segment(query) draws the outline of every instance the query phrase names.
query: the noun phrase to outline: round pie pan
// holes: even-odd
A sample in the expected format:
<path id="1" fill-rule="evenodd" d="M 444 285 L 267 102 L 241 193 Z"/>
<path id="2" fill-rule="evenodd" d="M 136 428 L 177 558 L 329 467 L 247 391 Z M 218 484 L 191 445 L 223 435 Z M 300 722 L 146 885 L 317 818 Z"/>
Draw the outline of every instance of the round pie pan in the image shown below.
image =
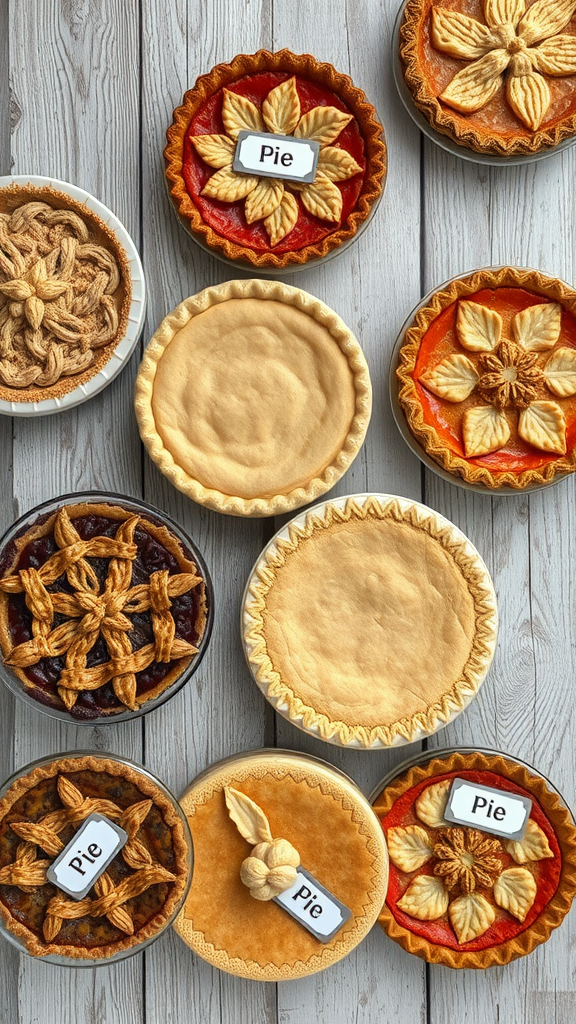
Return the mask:
<path id="1" fill-rule="evenodd" d="M 355 782 L 337 767 L 311 755 L 279 748 L 262 748 L 232 755 L 212 764 L 196 777 L 180 797 L 182 808 L 189 818 L 195 844 L 196 870 L 189 901 L 201 900 L 205 889 L 212 895 L 208 873 L 213 865 L 193 820 L 199 808 L 205 810 L 221 787 L 254 784 L 264 777 L 268 783 L 262 787 L 270 801 L 260 807 L 269 817 L 273 838 L 286 838 L 275 834 L 274 822 L 281 818 L 290 827 L 290 840 L 297 849 L 299 835 L 308 855 L 302 857 L 302 866 L 345 904 L 351 890 L 356 893 L 356 917 L 352 928 L 339 932 L 325 944 L 307 942 L 305 954 L 298 937 L 307 934 L 299 923 L 296 932 L 291 931 L 290 917 L 283 911 L 281 921 L 287 923 L 278 941 L 279 915 L 270 903 L 250 899 L 235 912 L 242 917 L 245 930 L 269 929 L 270 939 L 280 943 L 285 960 L 281 965 L 274 960 L 264 964 L 237 949 L 235 953 L 219 946 L 214 935 L 206 934 L 211 923 L 194 922 L 185 905 L 174 923 L 174 929 L 193 952 L 215 966 L 237 976 L 259 981 L 286 981 L 314 974 L 332 965 L 350 953 L 372 928 L 382 905 L 387 886 L 388 872 L 387 850 L 378 821 L 368 801 Z M 308 829 L 313 833 L 318 819 L 315 792 L 323 808 L 329 808 L 331 798 L 345 809 L 344 829 L 351 820 L 359 830 L 352 840 L 348 834 L 345 858 L 331 844 L 338 841 L 338 832 L 329 832 L 329 819 L 314 839 L 307 835 Z M 226 873 L 220 870 L 215 877 L 215 887 L 232 915 L 238 895 L 235 883 L 242 861 L 250 852 L 249 843 L 244 840 L 234 846 L 239 858 Z M 350 873 L 349 856 L 353 858 L 360 835 L 370 856 L 370 877 L 362 870 Z M 283 796 L 282 807 L 274 806 L 274 778 Z M 337 880 L 337 886 L 326 875 L 328 860 Z M 232 839 L 238 840 L 235 826 L 230 822 Z M 310 861 L 316 856 L 316 844 L 318 848 L 318 867 Z M 273 923 L 267 924 L 269 907 Z M 360 902 L 357 894 L 365 886 Z M 298 953 L 294 952 L 293 943 L 298 943 Z M 323 848 L 325 841 L 329 844 L 327 853 Z M 242 943 L 250 948 L 250 938 Z M 219 850 L 227 839 L 222 836 Z M 252 908 L 256 915 L 250 920 Z"/>
<path id="2" fill-rule="evenodd" d="M 114 232 L 125 251 L 130 268 L 132 296 L 126 332 L 101 370 L 88 380 L 63 396 L 34 402 L 11 402 L 0 398 L 0 414 L 16 417 L 30 417 L 50 415 L 78 406 L 103 390 L 122 370 L 132 355 L 143 329 L 146 309 L 146 289 L 143 268 L 138 252 L 132 239 L 123 225 L 112 211 L 92 195 L 79 187 L 52 177 L 32 175 L 0 176 L 0 188 L 15 184 L 54 188 L 69 195 L 78 202 L 83 204 L 96 215 Z"/>
<path id="3" fill-rule="evenodd" d="M 443 728 L 456 718 L 475 697 L 489 670 L 496 644 L 498 614 L 494 590 L 486 567 L 479 554 L 465 535 L 444 517 L 418 502 L 388 494 L 361 493 L 329 499 L 296 516 L 276 533 L 263 550 L 252 569 L 245 588 L 241 607 L 240 628 L 244 652 L 248 667 L 254 680 L 274 709 L 292 724 L 312 736 L 336 746 L 377 751 L 419 742 Z M 270 574 L 267 566 L 274 564 L 275 556 L 290 538 L 290 530 L 304 530 L 308 521 L 321 518 L 327 506 L 334 506 L 341 511 L 351 499 L 362 507 L 371 498 L 383 503 L 397 502 L 403 511 L 414 510 L 432 515 L 437 523 L 450 528 L 461 547 L 464 558 L 470 557 L 482 576 L 485 592 L 483 596 L 485 614 L 484 663 L 475 678 L 474 687 L 468 686 L 458 694 L 458 707 L 452 700 L 437 715 L 433 729 L 420 724 L 412 726 L 410 737 L 402 729 L 394 730 L 393 738 L 388 741 L 380 735 L 368 741 L 357 733 L 376 733 L 376 729 L 341 728 L 341 723 L 327 719 L 319 725 L 318 720 L 327 717 L 319 715 L 294 693 L 289 683 L 282 682 L 280 695 L 273 693 L 274 677 L 279 674 L 260 664 L 263 643 L 262 638 L 254 628 L 257 623 L 263 600 L 258 591 L 259 582 Z"/>
<path id="4" fill-rule="evenodd" d="M 393 768 L 374 788 L 368 798 L 372 806 L 376 803 L 387 788 L 412 768 L 420 766 L 424 767 L 432 761 L 446 759 L 455 754 L 468 755 L 476 754 L 502 758 L 524 769 L 543 784 L 554 798 L 565 820 L 571 826 L 576 826 L 576 820 L 571 808 L 557 788 L 544 774 L 529 763 L 517 757 L 493 748 L 462 746 L 457 745 L 440 748 L 430 748 L 417 754 Z M 546 934 L 533 943 L 530 948 L 509 956 L 495 954 L 490 963 L 480 964 L 474 962 L 474 954 L 459 953 L 460 957 L 470 956 L 470 962 L 455 963 L 451 953 L 439 944 L 431 956 L 419 949 L 413 948 L 408 930 L 397 925 L 385 902 L 379 922 L 390 937 L 408 951 L 422 957 L 428 961 L 456 968 L 497 966 L 530 952 L 537 945 L 547 940 L 552 929 L 558 925 L 569 910 L 576 883 L 576 852 L 570 847 L 569 863 L 564 868 L 573 893 L 568 897 L 564 896 L 555 922 Z M 570 845 L 570 839 L 565 839 L 564 846 Z M 493 947 L 488 947 L 484 952 L 488 954 Z M 524 933 L 519 932 L 518 939 Z"/>
<path id="5" fill-rule="evenodd" d="M 427 305 L 434 294 L 443 290 L 453 281 L 469 277 L 487 268 L 476 268 L 465 273 L 456 275 L 431 289 L 412 310 L 405 320 L 398 334 L 393 348 L 389 367 L 388 388 L 393 417 L 400 434 L 414 455 L 430 470 L 448 483 L 479 494 L 492 497 L 496 496 L 515 495 L 536 491 L 555 486 L 573 473 L 558 473 L 550 482 L 530 484 L 520 489 L 506 486 L 491 489 L 480 484 L 474 484 L 464 480 L 455 473 L 450 473 L 430 457 L 409 428 L 402 408 L 398 399 L 398 381 L 396 372 L 400 363 L 400 353 L 406 332 L 419 311 Z M 496 271 L 504 269 L 504 266 L 496 266 L 489 269 Z M 522 268 L 536 273 L 535 268 Z"/>
<path id="6" fill-rule="evenodd" d="M 211 578 L 203 557 L 193 542 L 182 528 L 164 512 L 141 500 L 111 492 L 86 491 L 63 495 L 40 504 L 21 516 L 6 532 L 0 541 L 0 578 L 3 574 L 6 557 L 10 558 L 13 543 L 34 524 L 56 512 L 63 506 L 84 503 L 105 503 L 119 506 L 134 514 L 144 514 L 153 524 L 166 527 L 174 536 L 182 553 L 196 564 L 205 584 L 207 609 L 205 629 L 198 645 L 198 653 L 192 657 L 191 662 L 167 688 L 155 698 L 145 701 L 136 711 L 126 708 L 122 711 L 90 715 L 86 710 L 76 715 L 49 704 L 32 696 L 22 682 L 4 662 L 0 651 L 0 679 L 14 695 L 44 715 L 78 726 L 98 726 L 132 720 L 150 712 L 163 704 L 178 692 L 188 681 L 199 667 L 209 644 L 214 618 L 214 596 Z M 36 691 L 42 695 L 42 690 L 37 686 Z"/>
<path id="7" fill-rule="evenodd" d="M 128 958 L 152 945 L 173 922 L 185 901 L 191 884 L 193 869 L 193 846 L 187 819 L 178 801 L 162 781 L 145 767 L 125 757 L 92 750 L 80 749 L 45 756 L 30 763 L 14 772 L 0 788 L 0 801 L 15 783 L 34 769 L 51 765 L 54 761 L 88 756 L 104 760 L 111 760 L 127 767 L 142 776 L 143 781 L 152 783 L 168 802 L 183 830 L 185 841 L 188 847 L 187 856 L 188 869 L 187 878 L 182 894 L 169 916 L 155 934 L 130 947 L 105 958 L 91 957 L 86 958 L 68 957 L 56 954 L 48 954 L 44 956 L 36 956 L 27 949 L 24 940 L 10 931 L 0 915 L 0 934 L 21 952 L 35 960 L 60 966 L 79 968 L 91 968 L 97 966 L 105 966 Z"/>
<path id="8" fill-rule="evenodd" d="M 425 136 L 446 152 L 469 162 L 500 167 L 519 165 L 538 161 L 562 152 L 576 143 L 576 136 L 567 139 L 553 147 L 535 153 L 509 157 L 476 152 L 468 147 L 459 145 L 448 136 L 436 130 L 416 106 L 404 79 L 403 67 L 400 55 L 400 30 L 406 5 L 406 0 L 397 13 L 392 36 L 392 65 L 394 78 L 397 90 L 403 105 L 417 127 Z"/>

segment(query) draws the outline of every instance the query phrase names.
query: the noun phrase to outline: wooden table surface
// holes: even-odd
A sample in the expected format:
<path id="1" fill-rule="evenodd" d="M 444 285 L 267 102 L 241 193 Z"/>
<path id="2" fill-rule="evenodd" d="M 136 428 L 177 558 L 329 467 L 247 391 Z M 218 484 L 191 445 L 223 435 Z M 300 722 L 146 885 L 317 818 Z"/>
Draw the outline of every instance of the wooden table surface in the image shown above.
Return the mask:
<path id="1" fill-rule="evenodd" d="M 104 201 L 126 225 L 142 255 L 150 298 L 140 352 L 163 316 L 185 297 L 211 284 L 242 275 L 205 255 L 177 224 L 164 188 L 162 148 L 173 109 L 198 75 L 241 52 L 287 47 L 331 62 L 364 89 L 381 114 L 389 148 L 389 173 L 384 197 L 372 222 L 357 244 L 323 267 L 284 277 L 330 304 L 356 333 L 368 358 L 374 387 L 374 410 L 366 444 L 334 494 L 375 490 L 421 499 L 456 523 L 477 546 L 493 574 L 502 623 L 495 663 L 478 697 L 459 719 L 431 740 L 436 747 L 454 743 L 493 746 L 525 759 L 548 775 L 574 805 L 576 594 L 572 581 L 572 538 L 576 535 L 574 477 L 531 496 L 495 497 L 471 494 L 424 470 L 396 432 L 387 395 L 388 362 L 399 326 L 423 294 L 452 275 L 484 265 L 507 263 L 536 267 L 571 282 L 576 280 L 575 148 L 537 163 L 493 169 L 454 158 L 421 137 L 397 97 L 392 78 L 390 44 L 397 0 L 0 0 L 0 173 L 51 175 L 75 183 Z M 216 622 L 209 652 L 193 680 L 164 707 L 132 723 L 89 729 L 53 721 L 0 692 L 0 776 L 46 753 L 89 747 L 126 755 L 146 764 L 177 793 L 209 762 L 238 751 L 272 744 L 311 752 L 342 767 L 367 791 L 417 746 L 389 753 L 345 752 L 309 738 L 272 713 L 244 666 L 237 626 L 241 593 L 253 562 L 278 523 L 225 517 L 199 507 L 171 487 L 142 452 L 131 402 L 139 353 L 104 392 L 75 410 L 42 419 L 0 418 L 0 527 L 39 502 L 78 489 L 101 488 L 141 497 L 166 510 L 191 533 L 211 568 L 216 590 Z M 3 943 L 0 953 L 0 1023 L 5 1024 L 345 1024 L 572 1024 L 576 1015 L 576 915 L 574 911 L 546 944 L 518 963 L 480 973 L 431 967 L 401 950 L 377 927 L 347 960 L 314 977 L 277 986 L 243 981 L 219 972 L 196 958 L 171 930 L 147 951 L 115 966 L 77 970 L 38 963 Z"/>

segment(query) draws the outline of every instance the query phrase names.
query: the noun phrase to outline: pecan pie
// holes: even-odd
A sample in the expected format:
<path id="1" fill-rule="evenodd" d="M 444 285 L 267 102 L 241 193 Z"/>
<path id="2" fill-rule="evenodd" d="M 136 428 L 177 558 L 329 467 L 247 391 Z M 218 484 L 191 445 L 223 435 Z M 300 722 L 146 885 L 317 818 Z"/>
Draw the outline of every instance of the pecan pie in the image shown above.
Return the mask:
<path id="1" fill-rule="evenodd" d="M 401 31 L 400 53 L 406 83 L 417 107 L 437 131 L 452 138 L 458 144 L 479 152 L 501 156 L 533 154 L 553 147 L 576 134 L 576 0 L 407 0 Z"/>
<path id="2" fill-rule="evenodd" d="M 7 931 L 32 955 L 91 960 L 109 959 L 158 936 L 178 910 L 186 893 L 190 876 L 190 850 L 185 828 L 176 802 L 161 786 L 134 765 L 92 752 L 83 756 L 61 755 L 32 764 L 9 783 L 0 800 L 0 916 Z M 71 898 L 46 877 L 52 863 L 73 839 L 84 821 L 95 812 L 120 826 L 127 835 L 127 841 L 82 900 Z"/>
<path id="3" fill-rule="evenodd" d="M 170 195 L 183 223 L 197 240 L 228 259 L 271 270 L 298 266 L 322 257 L 351 240 L 366 221 L 381 193 L 386 167 L 386 148 L 375 110 L 347 76 L 307 55 L 298 56 L 285 49 L 275 54 L 263 50 L 253 55 L 239 55 L 229 64 L 218 65 L 185 94 L 183 105 L 176 109 L 165 152 Z M 243 130 L 280 136 L 319 142 L 320 150 L 315 179 L 309 183 L 235 171 L 233 167 L 238 135 Z"/>
<path id="4" fill-rule="evenodd" d="M 83 384 L 101 370 L 126 332 L 131 301 L 131 279 L 128 259 L 114 232 L 90 209 L 63 192 L 50 187 L 15 184 L 0 189 L 0 400 L 29 403 L 62 396 Z"/>
<path id="5" fill-rule="evenodd" d="M 419 446 L 444 469 L 471 484 L 497 489 L 503 487 L 519 489 L 547 484 L 576 469 L 576 292 L 558 280 L 535 271 L 505 267 L 489 268 L 452 281 L 432 295 L 416 314 L 401 343 L 398 370 L 398 399 L 408 426 Z"/>
<path id="6" fill-rule="evenodd" d="M 327 502 L 292 521 L 265 549 L 248 583 L 243 612 L 243 637 L 247 660 L 256 682 L 278 711 L 299 727 L 324 740 L 341 745 L 373 749 L 414 741 L 434 732 L 461 711 L 476 694 L 490 666 L 496 642 L 497 616 L 495 596 L 487 569 L 471 543 L 447 520 L 421 504 L 389 495 L 358 495 Z"/>
<path id="7" fill-rule="evenodd" d="M 209 602 L 205 568 L 199 569 L 197 552 L 194 557 L 161 514 L 127 499 L 82 495 L 51 503 L 51 511 L 43 512 L 41 507 L 25 517 L 25 525 L 15 531 L 0 554 L 0 640 L 5 670 L 18 680 L 26 693 L 47 708 L 66 713 L 78 721 L 113 720 L 116 715 L 156 705 L 157 699 L 188 676 L 187 667 L 197 664 L 208 637 Z"/>
<path id="8" fill-rule="evenodd" d="M 407 950 L 429 961 L 457 968 L 481 968 L 505 964 L 529 952 L 547 940 L 569 910 L 576 891 L 576 828 L 567 808 L 544 780 L 528 767 L 497 754 L 439 751 L 398 775 L 378 796 L 372 805 L 381 820 L 389 849 L 390 877 L 387 898 L 379 919 L 387 934 Z M 529 798 L 532 807 L 521 840 L 506 839 L 478 829 L 451 824 L 443 817 L 454 778 Z"/>
<path id="9" fill-rule="evenodd" d="M 340 960 L 362 940 L 375 922 L 385 896 L 388 875 L 387 854 L 380 826 L 368 803 L 354 783 L 338 770 L 314 758 L 283 750 L 260 750 L 238 755 L 211 766 L 192 783 L 180 800 L 188 819 L 194 844 L 194 876 L 189 895 L 173 927 L 194 952 L 213 965 L 233 974 L 261 981 L 287 980 L 315 973 Z M 276 898 L 293 886 L 298 868 L 304 869 L 347 910 L 337 931 L 325 942 L 287 913 Z"/>

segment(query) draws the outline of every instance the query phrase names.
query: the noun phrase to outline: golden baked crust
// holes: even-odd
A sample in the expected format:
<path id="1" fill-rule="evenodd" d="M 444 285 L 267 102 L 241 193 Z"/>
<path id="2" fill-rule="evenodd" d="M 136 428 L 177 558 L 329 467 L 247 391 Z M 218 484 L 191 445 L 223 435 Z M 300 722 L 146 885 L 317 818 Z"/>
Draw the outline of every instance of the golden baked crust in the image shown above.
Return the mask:
<path id="1" fill-rule="evenodd" d="M 386 932 L 407 951 L 428 961 L 454 968 L 474 968 L 479 969 L 506 964 L 531 952 L 534 948 L 547 940 L 554 928 L 558 927 L 569 910 L 576 891 L 576 829 L 570 814 L 556 793 L 550 790 L 543 779 L 529 772 L 527 768 L 502 756 L 480 753 L 454 753 L 443 756 L 440 751 L 437 758 L 433 753 L 429 762 L 411 768 L 399 778 L 390 783 L 373 802 L 374 811 L 382 819 L 387 815 L 399 797 L 420 782 L 449 772 L 473 770 L 494 772 L 514 782 L 533 796 L 545 813 L 554 829 L 562 853 L 562 867 L 558 887 L 535 922 L 524 932 L 493 947 L 475 951 L 457 951 L 437 944 L 400 926 L 385 902 L 378 920 Z"/>
<path id="2" fill-rule="evenodd" d="M 331 767 L 282 751 L 261 751 L 223 763 L 199 778 L 180 800 L 193 834 L 195 861 L 193 885 L 174 926 L 179 935 L 199 955 L 213 965 L 237 975 L 258 980 L 277 981 L 310 975 L 336 962 L 352 950 L 371 929 L 385 898 L 388 876 L 388 858 L 379 823 L 357 788 Z M 299 851 L 302 865 L 354 913 L 330 942 L 322 944 L 275 903 L 255 901 L 240 880 L 240 866 L 251 850 L 249 844 L 240 836 L 226 809 L 223 790 L 230 785 L 250 797 L 266 812 L 273 834 L 287 839 Z"/>
<path id="3" fill-rule="evenodd" d="M 430 423 L 426 422 L 414 378 L 416 363 L 424 335 L 439 314 L 458 300 L 484 289 L 504 287 L 518 287 L 558 302 L 564 310 L 576 315 L 576 292 L 559 280 L 530 269 L 504 267 L 482 269 L 468 276 L 451 281 L 430 297 L 425 306 L 418 311 L 406 332 L 401 346 L 397 371 L 398 387 L 398 399 L 411 432 L 427 454 L 446 470 L 468 483 L 494 489 L 509 487 L 519 490 L 536 485 L 543 485 L 574 471 L 576 467 L 576 447 L 568 447 L 567 451 L 541 467 L 521 470 L 492 470 L 485 466 L 474 465 L 467 459 L 455 453 Z"/>
<path id="4" fill-rule="evenodd" d="M 371 411 L 371 388 L 367 365 L 356 338 L 335 313 L 308 293 L 278 282 L 232 281 L 207 289 L 181 303 L 160 325 L 145 353 L 136 382 L 135 406 L 141 437 L 152 459 L 175 487 L 206 507 L 232 515 L 257 516 L 280 514 L 311 501 L 334 485 L 354 460 L 363 442 Z"/>
<path id="5" fill-rule="evenodd" d="M 456 61 L 434 49 L 430 37 L 430 17 L 433 6 L 452 13 L 454 8 L 434 0 L 407 0 L 400 30 L 400 55 L 404 68 L 404 78 L 416 106 L 438 132 L 451 138 L 458 144 L 480 153 L 491 154 L 502 157 L 533 154 L 556 146 L 576 133 L 576 115 L 573 101 L 566 113 L 559 118 L 542 118 L 541 126 L 530 128 L 513 115 L 505 99 L 503 85 L 486 108 L 489 112 L 486 117 L 477 117 L 474 111 L 464 116 L 439 100 L 438 88 L 433 85 L 438 72 L 436 67 L 430 68 L 426 49 L 431 46 L 437 63 L 445 62 L 449 70 L 442 78 L 442 88 L 460 69 L 471 66 L 472 61 L 463 57 Z M 485 24 L 484 5 L 478 1 L 471 4 L 463 0 L 456 11 Z M 571 94 L 576 93 L 576 79 L 570 77 L 562 80 Z M 543 81 L 547 79 L 547 87 L 556 90 L 558 78 L 540 75 Z M 562 73 L 555 69 L 554 77 Z"/>
<path id="6" fill-rule="evenodd" d="M 289 539 L 278 538 L 265 553 L 248 586 L 244 610 L 244 644 L 249 665 L 260 688 L 281 714 L 303 729 L 333 743 L 376 749 L 429 735 L 466 706 L 477 691 L 491 663 L 496 639 L 497 610 L 491 579 L 477 552 L 454 526 L 425 506 L 398 497 L 376 496 L 348 498 L 344 507 L 329 503 L 307 514 L 304 525 L 289 524 Z"/>
<path id="7" fill-rule="evenodd" d="M 79 757 L 61 757 L 46 765 L 40 765 L 14 782 L 0 802 L 0 822 L 4 820 L 14 804 L 23 796 L 44 780 L 70 773 L 89 771 L 115 776 L 131 783 L 160 810 L 165 825 L 171 830 L 175 867 L 169 892 L 161 912 L 132 934 L 108 945 L 93 948 L 63 944 L 53 941 L 43 941 L 23 923 L 12 916 L 0 899 L 0 914 L 6 928 L 24 944 L 29 953 L 35 956 L 57 955 L 74 959 L 104 959 L 141 944 L 155 935 L 165 927 L 180 903 L 187 889 L 189 878 L 189 847 L 181 820 L 175 812 L 171 803 L 155 783 L 140 772 L 127 765 L 103 756 L 89 754 Z M 154 859 L 146 853 L 151 865 Z"/>
<path id="8" fill-rule="evenodd" d="M 11 402 L 36 402 L 65 395 L 97 374 L 108 361 L 127 331 L 132 292 L 130 267 L 126 253 L 115 234 L 102 219 L 85 205 L 58 189 L 14 183 L 0 190 L 0 320 L 6 345 L 0 359 L 0 399 Z M 71 216 L 70 224 L 58 216 L 63 211 Z"/>
<path id="9" fill-rule="evenodd" d="M 167 132 L 168 143 L 164 151 L 169 192 L 179 216 L 190 231 L 230 260 L 247 262 L 254 267 L 279 270 L 287 266 L 300 265 L 323 257 L 354 237 L 360 226 L 368 217 L 383 188 L 386 171 L 386 149 L 382 129 L 373 106 L 367 100 L 363 91 L 354 86 L 349 76 L 336 72 L 332 65 L 319 62 L 309 54 L 296 55 L 285 49 L 274 54 L 263 49 L 252 55 L 239 54 L 228 64 L 220 64 L 198 79 L 194 87 L 185 94 L 183 104 L 174 111 L 174 121 Z M 319 242 L 280 254 L 272 252 L 259 252 L 231 241 L 207 224 L 189 195 L 182 174 L 185 138 L 191 119 L 207 99 L 224 86 L 230 85 L 243 76 L 260 71 L 280 71 L 301 76 L 326 85 L 347 105 L 356 119 L 365 144 L 367 165 L 364 183 L 356 206 L 343 226 L 335 230 Z"/>

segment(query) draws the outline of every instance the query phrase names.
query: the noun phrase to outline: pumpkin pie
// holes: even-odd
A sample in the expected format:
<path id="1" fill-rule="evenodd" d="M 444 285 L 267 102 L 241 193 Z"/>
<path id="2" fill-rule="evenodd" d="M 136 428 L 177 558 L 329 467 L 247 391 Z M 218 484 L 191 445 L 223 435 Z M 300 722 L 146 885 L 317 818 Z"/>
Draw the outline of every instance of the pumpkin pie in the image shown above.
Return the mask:
<path id="1" fill-rule="evenodd" d="M 413 318 L 401 345 L 397 372 L 399 401 L 408 427 L 420 447 L 445 470 L 470 484 L 490 489 L 540 487 L 574 471 L 576 464 L 576 292 L 562 282 L 536 271 L 506 267 L 485 269 L 448 283 L 429 297 Z"/>
<path id="2" fill-rule="evenodd" d="M 387 934 L 408 951 L 430 962 L 457 968 L 482 968 L 509 963 L 546 941 L 568 912 L 576 891 L 576 829 L 571 815 L 556 792 L 537 773 L 521 763 L 496 753 L 437 751 L 397 775 L 378 795 L 373 804 L 386 836 L 390 859 L 390 879 L 386 901 L 379 919 Z M 527 798 L 531 809 L 521 839 L 509 839 L 477 828 L 452 824 L 443 817 L 455 778 Z"/>
<path id="3" fill-rule="evenodd" d="M 502 157 L 537 154 L 574 137 L 576 130 L 576 3 L 572 0 L 445 0 L 407 0 L 400 32 L 400 53 L 406 84 L 417 108 L 437 131 L 473 151 Z"/>
<path id="4" fill-rule="evenodd" d="M 292 521 L 267 546 L 248 582 L 243 610 L 243 638 L 247 661 L 257 684 L 274 707 L 292 723 L 326 741 L 345 746 L 375 749 L 419 740 L 446 724 L 473 699 L 490 666 L 496 642 L 497 612 L 493 584 L 478 553 L 460 531 L 440 515 L 415 501 L 387 495 L 358 495 L 323 503 Z"/>
<path id="5" fill-rule="evenodd" d="M 262 50 L 252 55 L 240 55 L 200 77 L 175 111 L 165 152 L 169 193 L 180 219 L 192 236 L 218 256 L 265 270 L 295 269 L 331 253 L 352 240 L 367 221 L 381 193 L 386 170 L 386 151 L 382 129 L 373 107 L 349 77 L 309 55 L 296 55 L 285 49 L 275 54 Z M 319 143 L 318 163 L 312 182 L 242 172 L 233 168 L 239 133 L 244 130 L 266 134 L 273 145 L 278 137 Z"/>
<path id="6" fill-rule="evenodd" d="M 115 720 L 115 716 L 148 710 L 179 688 L 198 664 L 210 634 L 211 610 L 206 570 L 163 514 L 130 499 L 86 494 L 57 500 L 30 512 L 12 528 L 0 554 L 0 642 L 4 669 L 13 689 L 40 703 L 43 707 L 80 722 Z"/>
<path id="7" fill-rule="evenodd" d="M 131 763 L 94 752 L 79 756 L 61 754 L 29 765 L 5 786 L 0 801 L 0 919 L 8 935 L 32 956 L 97 962 L 136 952 L 141 945 L 157 937 L 179 910 L 188 888 L 191 872 L 191 850 L 185 821 L 174 798 L 150 775 Z M 84 822 L 93 814 L 103 816 L 126 833 L 125 843 L 82 899 L 72 898 L 48 877 L 52 863 L 77 835 Z"/>
<path id="8" fill-rule="evenodd" d="M 279 514 L 309 502 L 331 488 L 353 462 L 363 442 L 371 411 L 371 385 L 366 361 L 354 335 L 331 309 L 304 291 L 276 282 L 243 280 L 208 288 L 180 304 L 160 325 L 146 351 L 137 377 L 135 405 L 141 436 L 152 459 L 175 487 L 206 507 L 233 515 L 256 516 Z"/>
<path id="9" fill-rule="evenodd" d="M 13 403 L 30 403 L 62 397 L 88 381 L 103 368 L 126 333 L 131 302 L 131 275 L 127 255 L 114 232 L 88 207 L 55 188 L 13 183 L 0 191 L 0 399 Z"/>
<path id="10" fill-rule="evenodd" d="M 179 802 L 187 816 L 193 838 L 195 862 L 193 884 L 173 927 L 193 951 L 211 964 L 235 975 L 262 981 L 287 980 L 315 973 L 340 960 L 364 938 L 378 916 L 387 889 L 387 854 L 381 828 L 369 804 L 354 783 L 335 768 L 309 756 L 281 750 L 259 750 L 229 758 L 210 767 L 190 785 Z M 320 885 L 337 904 L 335 932 L 332 923 L 324 928 L 333 935 L 319 937 L 306 924 L 319 931 L 323 912 L 309 914 Z M 300 886 L 298 874 L 303 868 L 312 876 L 311 896 L 298 899 L 303 906 L 298 920 L 284 909 Z M 324 904 L 325 920 L 329 910 Z"/>

